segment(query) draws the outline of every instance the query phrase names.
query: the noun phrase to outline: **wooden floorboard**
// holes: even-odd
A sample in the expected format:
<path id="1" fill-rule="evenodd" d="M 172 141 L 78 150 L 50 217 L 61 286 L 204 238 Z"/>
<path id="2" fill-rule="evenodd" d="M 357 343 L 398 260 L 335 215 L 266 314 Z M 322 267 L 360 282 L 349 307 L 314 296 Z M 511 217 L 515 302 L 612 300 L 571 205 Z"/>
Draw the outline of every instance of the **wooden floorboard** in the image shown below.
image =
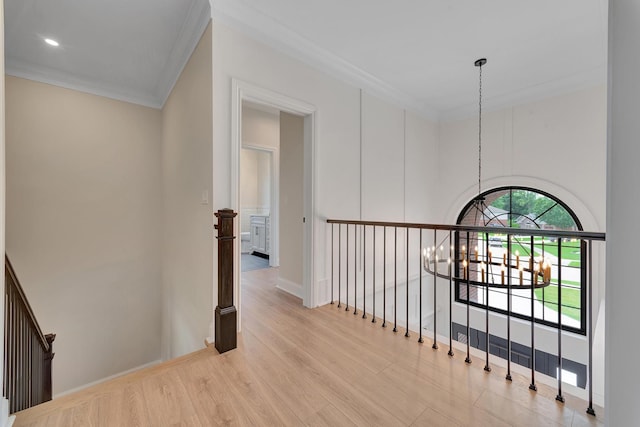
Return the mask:
<path id="1" fill-rule="evenodd" d="M 330 305 L 311 310 L 303 307 L 299 299 L 275 288 L 278 269 L 266 269 L 242 273 L 243 308 L 242 317 L 243 332 L 239 336 L 237 349 L 220 355 L 211 347 L 154 367 L 112 380 L 18 413 L 15 426 L 360 426 L 602 426 L 602 409 L 597 407 L 598 419 L 584 414 L 587 402 L 568 396 L 565 405 L 555 401 L 555 390 L 540 383 L 538 393 L 528 390 L 528 379 L 516 374 L 512 383 L 504 380 L 505 370 L 496 366 L 490 374 L 483 371 L 484 361 L 475 358 L 471 366 L 463 362 L 464 354 L 447 357 L 448 346 L 441 344 L 439 350 L 433 350 L 427 336 L 424 344 L 417 343 L 418 335 L 412 331 L 407 339 L 403 330 L 392 332 L 393 325 L 382 329 L 380 319 L 374 323 L 358 314 Z"/>

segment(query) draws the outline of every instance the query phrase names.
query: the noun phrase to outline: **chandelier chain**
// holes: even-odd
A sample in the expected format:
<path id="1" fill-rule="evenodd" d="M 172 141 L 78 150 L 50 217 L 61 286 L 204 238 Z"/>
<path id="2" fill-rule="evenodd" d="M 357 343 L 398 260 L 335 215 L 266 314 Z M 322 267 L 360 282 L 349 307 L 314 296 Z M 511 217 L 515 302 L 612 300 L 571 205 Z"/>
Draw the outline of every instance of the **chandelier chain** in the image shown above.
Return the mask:
<path id="1" fill-rule="evenodd" d="M 481 183 L 482 161 L 482 147 L 481 142 L 482 120 L 482 63 L 479 66 L 479 109 L 478 132 L 478 193 L 476 194 L 481 195 Z"/>

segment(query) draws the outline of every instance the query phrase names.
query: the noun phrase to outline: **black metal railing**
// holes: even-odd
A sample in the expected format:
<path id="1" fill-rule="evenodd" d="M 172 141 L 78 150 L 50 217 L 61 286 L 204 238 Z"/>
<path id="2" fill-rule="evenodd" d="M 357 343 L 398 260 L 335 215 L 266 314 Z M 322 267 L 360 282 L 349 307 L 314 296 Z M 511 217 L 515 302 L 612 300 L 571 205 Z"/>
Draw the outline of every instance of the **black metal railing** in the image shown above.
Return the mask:
<path id="1" fill-rule="evenodd" d="M 562 345 L 569 335 L 587 334 L 588 348 L 585 357 L 585 386 L 588 390 L 588 413 L 594 415 L 592 379 L 593 353 L 593 243 L 605 241 L 605 233 L 592 232 L 429 224 L 329 219 L 331 238 L 331 303 L 357 314 L 361 309 L 364 320 L 370 312 L 372 323 L 382 316 L 382 327 L 387 327 L 388 315 L 393 317 L 393 331 L 398 333 L 400 325 L 405 327 L 405 337 L 409 337 L 412 329 L 418 331 L 418 342 L 423 343 L 424 325 L 429 325 L 433 336 L 432 349 L 438 349 L 438 334 L 448 337 L 448 356 L 454 356 L 453 340 L 466 342 L 466 362 L 471 363 L 471 346 L 482 349 L 485 354 L 484 370 L 491 371 L 490 353 L 506 359 L 507 380 L 511 380 L 512 360 L 521 360 L 530 370 L 531 380 L 529 388 L 536 391 L 536 371 L 542 371 L 539 365 L 550 366 L 546 372 L 557 379 L 557 400 L 563 402 L 563 364 L 576 364 L 563 358 Z M 555 329 L 558 339 L 552 354 L 536 349 L 536 335 L 553 333 L 548 328 L 540 329 L 541 324 Z M 512 335 L 512 322 L 517 321 L 530 325 L 527 344 L 515 341 Z M 579 247 L 581 251 L 578 276 L 571 272 L 577 268 L 562 253 L 569 247 Z M 483 322 L 471 314 L 471 309 L 484 311 Z M 572 304 L 580 304 L 580 317 L 568 310 L 576 309 Z M 448 328 L 438 327 L 438 319 L 448 321 Z M 544 363 L 536 364 L 536 355 L 545 357 Z M 563 298 L 579 302 L 563 303 Z M 505 316 L 489 316 L 495 312 Z"/>
<path id="2" fill-rule="evenodd" d="M 8 258 L 5 255 L 5 325 L 4 334 L 5 340 L 4 383 L 4 395 L 9 401 L 9 408 L 11 413 L 26 409 L 52 399 L 52 360 L 54 356 L 52 349 L 52 344 L 55 338 L 55 334 L 44 335 L 38 323 Z"/>

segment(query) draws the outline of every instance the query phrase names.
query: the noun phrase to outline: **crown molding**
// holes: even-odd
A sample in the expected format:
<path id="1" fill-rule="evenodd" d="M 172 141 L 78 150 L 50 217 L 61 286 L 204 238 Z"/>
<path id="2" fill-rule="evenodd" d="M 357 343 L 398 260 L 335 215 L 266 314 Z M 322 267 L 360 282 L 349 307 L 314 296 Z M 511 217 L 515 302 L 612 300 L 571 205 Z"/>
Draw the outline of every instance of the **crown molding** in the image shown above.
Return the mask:
<path id="1" fill-rule="evenodd" d="M 183 70 L 198 44 L 211 18 L 210 5 L 208 0 L 197 0 L 192 2 L 185 21 L 184 21 L 177 40 L 172 49 L 166 65 L 156 87 L 156 97 L 161 100 L 161 108 L 168 98 L 180 76 Z"/>
<path id="2" fill-rule="evenodd" d="M 61 87 L 82 92 L 104 97 L 157 109 L 162 108 L 162 100 L 155 96 L 151 96 L 145 93 L 139 91 L 131 90 L 126 91 L 113 85 L 104 85 L 92 80 L 84 79 L 78 77 L 49 67 L 36 66 L 7 56 L 5 66 L 5 74 L 12 76 L 26 79 Z"/>
<path id="3" fill-rule="evenodd" d="M 405 108 L 429 119 L 438 120 L 438 114 L 436 110 L 405 93 L 327 50 L 318 46 L 270 17 L 238 0 L 219 0 L 212 3 L 212 16 L 215 21 L 224 23 L 275 49 L 291 56 L 315 68 L 344 82 L 351 84 L 400 107 Z"/>

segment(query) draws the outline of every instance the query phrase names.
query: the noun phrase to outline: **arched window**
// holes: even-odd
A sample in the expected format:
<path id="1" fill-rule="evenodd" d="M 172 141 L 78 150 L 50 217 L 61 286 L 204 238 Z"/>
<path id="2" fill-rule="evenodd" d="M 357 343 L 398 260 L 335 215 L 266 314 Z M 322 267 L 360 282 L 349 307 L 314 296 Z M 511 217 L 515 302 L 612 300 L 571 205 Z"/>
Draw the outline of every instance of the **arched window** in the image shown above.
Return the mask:
<path id="1" fill-rule="evenodd" d="M 456 235 L 456 247 L 457 253 L 467 243 L 470 251 L 479 249 L 483 256 L 501 259 L 507 251 L 507 235 L 501 232 L 499 228 L 541 229 L 575 231 L 583 229 L 580 222 L 571 209 L 559 199 L 545 192 L 525 187 L 503 187 L 487 191 L 470 201 L 459 214 L 457 225 L 495 227 L 496 233 L 471 233 L 468 243 L 465 236 Z M 533 263 L 542 260 L 551 266 L 551 278 L 549 286 L 533 289 L 535 322 L 557 327 L 559 310 L 562 315 L 562 328 L 584 334 L 586 330 L 586 272 L 585 247 L 582 241 L 575 239 L 558 239 L 547 237 L 527 237 L 514 234 L 511 239 L 511 255 L 518 254 L 524 260 L 531 258 Z M 471 286 L 467 294 L 466 282 L 458 281 L 456 285 L 456 301 L 504 313 L 507 309 L 507 290 L 500 286 Z M 512 286 L 511 306 L 513 316 L 531 320 L 531 291 Z M 558 306 L 558 287 L 561 288 L 561 302 Z"/>

